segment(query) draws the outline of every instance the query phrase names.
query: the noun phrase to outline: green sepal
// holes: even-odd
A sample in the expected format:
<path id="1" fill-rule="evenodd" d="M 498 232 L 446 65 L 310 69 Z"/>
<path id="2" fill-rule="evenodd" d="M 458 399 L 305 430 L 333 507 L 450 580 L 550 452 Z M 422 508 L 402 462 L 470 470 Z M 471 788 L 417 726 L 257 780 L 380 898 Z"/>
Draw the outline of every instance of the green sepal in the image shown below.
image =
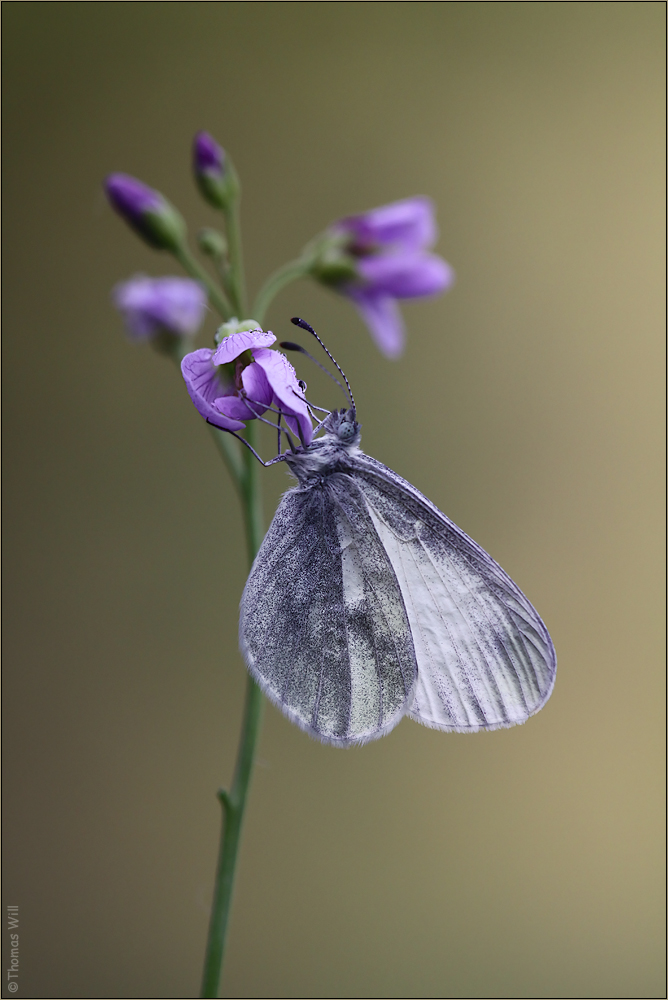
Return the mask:
<path id="1" fill-rule="evenodd" d="M 317 237 L 304 249 L 302 257 L 309 262 L 308 273 L 317 280 L 327 285 L 336 286 L 353 281 L 358 277 L 354 256 L 348 250 L 349 238 L 345 235 L 329 231 L 325 231 Z"/>
<path id="2" fill-rule="evenodd" d="M 226 154 L 223 172 L 203 171 L 197 171 L 195 177 L 198 188 L 202 196 L 210 205 L 220 210 L 227 211 L 240 194 L 240 185 L 238 177 L 230 158 Z"/>
<path id="3" fill-rule="evenodd" d="M 165 199 L 159 211 L 144 211 L 137 223 L 131 223 L 144 239 L 154 248 L 172 251 L 179 249 L 184 244 L 187 230 L 185 221 L 178 211 Z"/>

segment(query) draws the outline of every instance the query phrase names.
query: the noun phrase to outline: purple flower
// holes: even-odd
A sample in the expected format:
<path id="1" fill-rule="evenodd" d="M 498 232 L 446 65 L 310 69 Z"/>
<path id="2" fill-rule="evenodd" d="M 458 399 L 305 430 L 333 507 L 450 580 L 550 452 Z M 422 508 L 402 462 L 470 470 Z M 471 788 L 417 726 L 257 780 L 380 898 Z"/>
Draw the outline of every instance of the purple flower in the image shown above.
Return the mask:
<path id="1" fill-rule="evenodd" d="M 185 235 L 185 223 L 174 207 L 158 192 L 131 176 L 120 173 L 108 175 L 105 184 L 105 190 L 112 205 L 121 216 L 152 246 L 159 249 L 172 250 L 182 245 Z"/>
<path id="2" fill-rule="evenodd" d="M 277 340 L 272 333 L 257 329 L 238 332 L 224 338 L 216 349 L 204 348 L 189 354 L 183 359 L 181 367 L 189 394 L 199 413 L 210 422 L 224 429 L 237 431 L 243 429 L 245 421 L 261 416 L 270 407 L 282 410 L 288 427 L 307 445 L 312 440 L 312 424 L 305 399 L 294 370 L 285 356 L 268 348 Z"/>
<path id="3" fill-rule="evenodd" d="M 433 204 L 427 197 L 415 197 L 387 205 L 362 214 L 345 218 L 332 225 L 319 245 L 319 256 L 313 270 L 315 276 L 334 286 L 354 302 L 379 348 L 386 356 L 396 358 L 402 353 L 404 345 L 404 325 L 396 300 L 434 295 L 449 288 L 455 278 L 451 268 L 441 257 L 427 251 L 437 238 Z"/>
<path id="4" fill-rule="evenodd" d="M 200 192 L 205 200 L 217 209 L 224 209 L 238 192 L 237 179 L 230 161 L 223 149 L 209 133 L 200 130 L 195 136 L 193 144 L 193 171 Z"/>
<path id="5" fill-rule="evenodd" d="M 122 314 L 131 338 L 137 340 L 148 339 L 165 332 L 177 336 L 193 336 L 201 325 L 206 310 L 207 296 L 202 286 L 191 279 L 170 276 L 155 278 L 138 275 L 127 281 L 116 286 L 112 294 L 113 302 Z"/>

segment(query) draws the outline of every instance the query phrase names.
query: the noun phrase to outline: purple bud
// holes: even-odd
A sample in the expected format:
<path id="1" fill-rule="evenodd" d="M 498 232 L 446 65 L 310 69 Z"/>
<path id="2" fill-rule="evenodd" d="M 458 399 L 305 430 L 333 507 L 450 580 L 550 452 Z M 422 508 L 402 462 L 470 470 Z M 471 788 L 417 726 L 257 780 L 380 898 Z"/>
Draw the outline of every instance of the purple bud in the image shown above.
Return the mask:
<path id="1" fill-rule="evenodd" d="M 215 208 L 225 209 L 238 194 L 239 187 L 235 172 L 229 159 L 223 149 L 208 132 L 200 131 L 195 136 L 193 144 L 193 170 L 197 185 L 204 199 Z"/>
<path id="2" fill-rule="evenodd" d="M 195 137 L 193 147 L 193 162 L 195 173 L 208 173 L 222 177 L 225 167 L 225 153 L 221 146 L 215 141 L 211 135 L 204 131 L 199 131 Z"/>
<path id="3" fill-rule="evenodd" d="M 159 211 L 162 206 L 164 199 L 158 192 L 129 175 L 118 173 L 109 175 L 105 183 L 106 192 L 114 208 L 129 221 L 133 223 L 139 222 L 146 211 Z"/>
<path id="4" fill-rule="evenodd" d="M 185 234 L 185 223 L 177 211 L 161 194 L 130 175 L 116 173 L 108 176 L 105 182 L 105 190 L 113 207 L 150 245 L 158 249 L 173 250 L 182 244 Z"/>

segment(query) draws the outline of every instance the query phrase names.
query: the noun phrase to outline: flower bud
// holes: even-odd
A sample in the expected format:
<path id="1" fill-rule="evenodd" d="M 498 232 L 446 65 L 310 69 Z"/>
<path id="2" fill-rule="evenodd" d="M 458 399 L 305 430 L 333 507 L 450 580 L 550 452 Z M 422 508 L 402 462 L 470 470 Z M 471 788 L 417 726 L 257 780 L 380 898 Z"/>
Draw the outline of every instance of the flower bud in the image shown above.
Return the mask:
<path id="1" fill-rule="evenodd" d="M 115 209 L 147 243 L 157 249 L 174 250 L 181 246 L 185 240 L 186 226 L 184 220 L 175 208 L 158 192 L 129 175 L 118 173 L 107 176 L 105 183 L 105 190 L 112 205 Z"/>
<path id="2" fill-rule="evenodd" d="M 193 145 L 193 170 L 198 187 L 203 198 L 215 208 L 225 209 L 238 194 L 239 189 L 237 177 L 231 162 L 222 147 L 207 132 L 201 131 L 196 134 Z"/>
<path id="3" fill-rule="evenodd" d="M 215 260 L 219 260 L 225 257 L 227 253 L 227 241 L 224 235 L 217 230 L 213 228 L 206 227 L 201 229 L 197 234 L 197 242 L 200 249 L 203 253 Z"/>
<path id="4" fill-rule="evenodd" d="M 253 319 L 239 320 L 235 317 L 232 318 L 220 326 L 217 330 L 214 336 L 214 342 L 218 345 L 226 338 L 234 334 L 244 332 L 261 330 L 261 324 Z"/>

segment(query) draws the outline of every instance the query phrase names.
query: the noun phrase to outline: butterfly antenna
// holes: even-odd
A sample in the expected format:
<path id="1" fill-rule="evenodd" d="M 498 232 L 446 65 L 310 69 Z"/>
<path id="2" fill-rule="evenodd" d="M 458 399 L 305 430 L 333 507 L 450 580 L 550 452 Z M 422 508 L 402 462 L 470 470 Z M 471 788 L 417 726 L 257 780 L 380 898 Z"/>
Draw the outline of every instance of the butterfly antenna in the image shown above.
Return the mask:
<path id="1" fill-rule="evenodd" d="M 287 341 L 283 341 L 278 344 L 283 349 L 301 353 L 308 357 L 308 358 L 337 384 L 341 390 L 345 393 L 346 391 L 342 383 L 323 365 L 315 358 L 302 346 L 294 342 Z"/>
<path id="2" fill-rule="evenodd" d="M 290 320 L 293 324 L 309 332 L 314 336 L 328 356 L 339 372 L 344 380 L 351 403 L 351 407 L 354 415 L 356 412 L 356 408 L 351 388 L 347 378 L 345 374 L 314 329 L 304 320 L 298 317 L 294 317 Z"/>

